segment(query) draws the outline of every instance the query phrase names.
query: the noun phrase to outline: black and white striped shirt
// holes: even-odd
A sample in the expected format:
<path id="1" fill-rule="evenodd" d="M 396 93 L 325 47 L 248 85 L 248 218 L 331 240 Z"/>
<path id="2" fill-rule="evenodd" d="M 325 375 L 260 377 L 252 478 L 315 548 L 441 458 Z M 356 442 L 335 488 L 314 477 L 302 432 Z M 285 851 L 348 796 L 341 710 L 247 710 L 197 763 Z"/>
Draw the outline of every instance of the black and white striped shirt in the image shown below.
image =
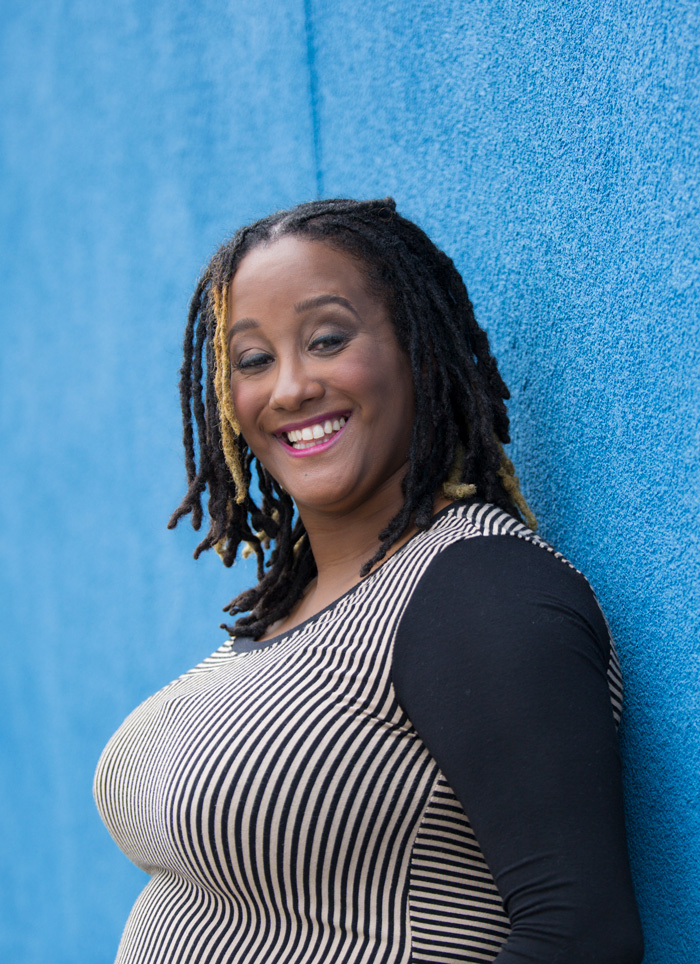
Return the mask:
<path id="1" fill-rule="evenodd" d="M 137 707 L 111 739 L 98 763 L 94 794 L 106 825 L 126 855 L 151 875 L 127 922 L 118 953 L 118 964 L 384 964 L 595 960 L 580 943 L 576 914 L 601 916 L 591 882 L 604 866 L 603 904 L 611 887 L 618 902 L 629 902 L 615 734 L 621 691 L 617 658 L 595 598 L 581 575 L 527 528 L 492 506 L 474 502 L 449 506 L 366 579 L 314 617 L 271 641 L 230 640 L 203 662 Z M 567 956 L 566 941 L 575 942 L 576 955 Z"/>

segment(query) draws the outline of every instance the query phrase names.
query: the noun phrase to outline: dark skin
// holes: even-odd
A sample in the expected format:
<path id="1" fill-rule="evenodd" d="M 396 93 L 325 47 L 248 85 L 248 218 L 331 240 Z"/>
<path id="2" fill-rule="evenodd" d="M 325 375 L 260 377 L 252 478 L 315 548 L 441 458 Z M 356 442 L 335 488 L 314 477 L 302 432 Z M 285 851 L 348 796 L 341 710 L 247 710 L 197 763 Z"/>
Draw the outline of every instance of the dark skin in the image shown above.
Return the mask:
<path id="1" fill-rule="evenodd" d="M 413 420 L 413 386 L 409 362 L 399 346 L 388 309 L 368 285 L 359 264 L 348 255 L 322 243 L 288 236 L 254 249 L 242 260 L 229 289 L 229 332 L 232 401 L 246 441 L 259 460 L 294 499 L 310 541 L 318 573 L 303 598 L 285 619 L 272 626 L 263 639 L 282 633 L 325 608 L 360 581 L 359 569 L 379 546 L 378 534 L 404 504 L 401 483 L 406 472 Z M 417 531 L 412 526 L 387 553 L 391 555 Z M 449 503 L 440 492 L 435 501 L 436 511 Z"/>

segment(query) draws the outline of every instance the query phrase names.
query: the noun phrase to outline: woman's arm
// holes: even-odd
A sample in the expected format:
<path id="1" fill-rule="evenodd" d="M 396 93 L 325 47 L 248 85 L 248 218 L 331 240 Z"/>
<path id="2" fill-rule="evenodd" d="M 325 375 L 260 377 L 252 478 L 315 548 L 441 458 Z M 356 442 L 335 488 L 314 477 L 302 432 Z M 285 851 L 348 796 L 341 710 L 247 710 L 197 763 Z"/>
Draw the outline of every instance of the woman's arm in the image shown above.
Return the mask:
<path id="1" fill-rule="evenodd" d="M 499 964 L 636 964 L 642 957 L 642 936 L 631 881 L 625 839 L 619 755 L 607 681 L 610 644 L 604 619 L 586 579 L 545 549 L 511 535 L 463 540 L 443 552 L 431 565 L 414 594 L 398 629 L 392 675 L 400 702 L 465 809 L 500 892 L 513 929 L 496 959 Z"/>

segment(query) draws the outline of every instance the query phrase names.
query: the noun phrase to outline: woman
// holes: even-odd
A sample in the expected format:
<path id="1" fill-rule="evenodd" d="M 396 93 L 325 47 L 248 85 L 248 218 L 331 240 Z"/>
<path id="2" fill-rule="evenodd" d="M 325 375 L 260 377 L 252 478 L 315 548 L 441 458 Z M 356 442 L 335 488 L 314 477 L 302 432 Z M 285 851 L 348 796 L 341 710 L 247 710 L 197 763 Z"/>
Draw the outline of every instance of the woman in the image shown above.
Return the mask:
<path id="1" fill-rule="evenodd" d="M 507 393 L 456 268 L 419 228 L 396 213 L 394 202 L 335 201 L 309 203 L 244 228 L 216 254 L 197 287 L 190 311 L 181 381 L 189 491 L 170 524 L 191 512 L 196 529 L 202 522 L 201 496 L 208 488 L 210 528 L 196 553 L 213 546 L 230 566 L 243 542 L 257 555 L 259 584 L 225 607 L 239 618 L 219 651 L 136 709 L 108 744 L 98 767 L 95 795 L 109 829 L 128 856 L 153 875 L 128 918 L 118 962 L 223 962 L 276 964 L 446 962 L 633 964 L 641 959 L 641 939 L 627 861 L 616 737 L 621 695 L 617 661 L 604 618 L 585 579 L 537 535 L 502 445 L 508 442 Z"/>

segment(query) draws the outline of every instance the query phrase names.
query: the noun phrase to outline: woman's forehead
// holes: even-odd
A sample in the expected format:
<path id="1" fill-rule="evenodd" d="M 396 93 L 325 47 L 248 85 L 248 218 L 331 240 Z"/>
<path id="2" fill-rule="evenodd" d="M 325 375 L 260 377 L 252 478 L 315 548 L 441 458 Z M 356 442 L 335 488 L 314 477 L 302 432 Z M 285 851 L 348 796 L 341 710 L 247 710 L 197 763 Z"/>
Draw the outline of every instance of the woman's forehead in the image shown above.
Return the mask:
<path id="1" fill-rule="evenodd" d="M 236 313 L 247 305 L 276 298 L 288 300 L 303 299 L 324 294 L 339 295 L 353 301 L 373 298 L 364 273 L 356 258 L 332 245 L 296 236 L 284 236 L 273 241 L 258 245 L 244 256 L 230 284 L 229 300 Z"/>

